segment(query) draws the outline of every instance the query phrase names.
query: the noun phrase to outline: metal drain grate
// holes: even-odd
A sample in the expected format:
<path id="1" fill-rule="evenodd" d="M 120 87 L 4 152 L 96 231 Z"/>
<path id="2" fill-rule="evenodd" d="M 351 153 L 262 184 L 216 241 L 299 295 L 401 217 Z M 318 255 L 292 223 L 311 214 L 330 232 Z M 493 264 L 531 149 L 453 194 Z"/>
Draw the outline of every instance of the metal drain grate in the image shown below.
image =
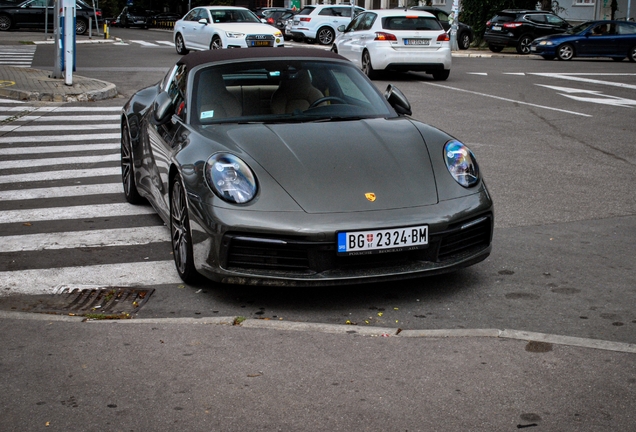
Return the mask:
<path id="1" fill-rule="evenodd" d="M 110 287 L 95 289 L 66 289 L 39 301 L 37 305 L 33 308 L 33 312 L 68 314 L 75 315 L 87 315 L 92 314 L 101 315 L 105 318 L 125 317 L 138 311 L 148 300 L 155 289 L 124 287 Z"/>

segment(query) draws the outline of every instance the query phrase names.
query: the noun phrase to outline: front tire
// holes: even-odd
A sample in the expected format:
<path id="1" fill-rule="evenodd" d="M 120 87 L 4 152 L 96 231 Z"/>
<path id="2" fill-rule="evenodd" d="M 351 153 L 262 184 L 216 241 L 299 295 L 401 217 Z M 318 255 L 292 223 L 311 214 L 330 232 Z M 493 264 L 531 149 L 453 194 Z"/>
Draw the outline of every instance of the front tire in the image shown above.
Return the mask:
<path id="1" fill-rule="evenodd" d="M 572 59 L 574 56 L 574 49 L 572 45 L 568 44 L 563 44 L 557 48 L 557 56 L 559 60 L 567 61 Z"/>
<path id="2" fill-rule="evenodd" d="M 366 74 L 369 79 L 374 79 L 378 76 L 377 72 L 373 69 L 370 57 L 369 52 L 365 50 L 362 55 L 361 63 L 362 69 L 362 71 Z"/>
<path id="3" fill-rule="evenodd" d="M 464 32 L 459 35 L 458 40 L 458 45 L 459 49 L 463 50 L 467 50 L 470 46 L 471 41 L 470 36 L 468 32 Z"/>
<path id="4" fill-rule="evenodd" d="M 179 33 L 178 33 L 175 38 L 175 44 L 176 52 L 181 55 L 185 55 L 189 53 L 189 50 L 186 48 L 184 40 L 181 34 Z"/>
<path id="5" fill-rule="evenodd" d="M 523 35 L 520 39 L 517 45 L 516 49 L 519 54 L 521 54 L 525 55 L 530 53 L 531 51 L 531 45 L 533 40 L 534 39 L 527 35 Z"/>
<path id="6" fill-rule="evenodd" d="M 170 217 L 171 239 L 173 255 L 177 271 L 181 279 L 187 283 L 195 283 L 201 278 L 196 270 L 194 264 L 193 246 L 190 231 L 188 212 L 186 201 L 186 196 L 182 182 L 177 174 L 172 181 L 170 200 Z"/>
<path id="7" fill-rule="evenodd" d="M 223 47 L 222 41 L 221 40 L 219 36 L 214 36 L 212 39 L 210 46 L 210 49 L 222 49 Z"/>
<path id="8" fill-rule="evenodd" d="M 121 141 L 121 159 L 122 181 L 126 201 L 132 204 L 140 204 L 143 200 L 136 187 L 134 169 L 134 159 L 132 149 L 132 143 L 127 123 L 122 124 Z"/>
<path id="9" fill-rule="evenodd" d="M 331 28 L 327 27 L 323 27 L 318 30 L 316 37 L 317 35 L 317 37 L 318 42 L 322 45 L 328 45 L 332 44 L 335 38 L 335 34 L 333 30 Z"/>
<path id="10" fill-rule="evenodd" d="M 11 29 L 12 25 L 12 21 L 10 17 L 6 15 L 0 15 L 0 31 L 7 31 Z"/>
<path id="11" fill-rule="evenodd" d="M 82 19 L 77 19 L 76 22 L 76 34 L 81 35 L 86 33 L 88 29 L 88 25 L 86 21 Z"/>
<path id="12" fill-rule="evenodd" d="M 632 47 L 631 47 L 628 53 L 628 58 L 630 62 L 636 62 L 636 45 Z"/>

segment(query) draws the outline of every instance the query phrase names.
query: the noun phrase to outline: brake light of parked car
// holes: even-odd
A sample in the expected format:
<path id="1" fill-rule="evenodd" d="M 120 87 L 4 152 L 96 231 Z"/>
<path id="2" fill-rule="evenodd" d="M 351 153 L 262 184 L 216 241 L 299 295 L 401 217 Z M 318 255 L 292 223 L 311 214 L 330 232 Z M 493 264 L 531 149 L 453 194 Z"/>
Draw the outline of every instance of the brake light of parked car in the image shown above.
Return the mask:
<path id="1" fill-rule="evenodd" d="M 509 22 L 511 23 L 506 23 L 502 26 L 505 28 L 515 28 L 523 25 L 523 23 L 519 22 Z"/>
<path id="2" fill-rule="evenodd" d="M 377 32 L 376 31 L 374 40 L 387 41 L 397 41 L 397 39 L 395 35 L 389 33 L 381 32 Z"/>
<path id="3" fill-rule="evenodd" d="M 486 26 L 486 27 L 490 27 L 492 23 L 491 21 L 487 21 Z"/>
<path id="4" fill-rule="evenodd" d="M 267 23 L 270 24 L 274 24 L 275 20 L 273 18 L 269 17 L 268 19 L 267 17 Z"/>
<path id="5" fill-rule="evenodd" d="M 301 16 L 300 21 L 308 22 L 312 19 L 308 17 L 302 17 Z"/>
<path id="6" fill-rule="evenodd" d="M 448 33 L 444 32 L 445 33 L 440 34 L 437 39 L 438 42 L 450 41 L 450 37 L 449 37 Z"/>

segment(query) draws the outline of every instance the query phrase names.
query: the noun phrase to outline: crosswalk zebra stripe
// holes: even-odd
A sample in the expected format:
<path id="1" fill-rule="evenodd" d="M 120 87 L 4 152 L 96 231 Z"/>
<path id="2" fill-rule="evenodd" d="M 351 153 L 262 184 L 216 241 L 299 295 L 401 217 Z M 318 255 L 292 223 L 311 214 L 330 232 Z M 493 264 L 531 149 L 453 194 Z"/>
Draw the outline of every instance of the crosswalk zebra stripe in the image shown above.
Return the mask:
<path id="1" fill-rule="evenodd" d="M 22 168 L 26 166 L 31 167 L 36 167 L 62 165 L 77 164 L 94 163 L 120 161 L 121 156 L 118 152 L 117 154 L 113 154 L 93 156 L 71 157 L 61 155 L 63 156 L 55 158 L 33 159 L 25 159 L 13 161 L 8 161 L 0 162 L 0 169 L 9 169 Z"/>
<path id="2" fill-rule="evenodd" d="M 76 248 L 139 245 L 170 241 L 169 229 L 165 226 L 152 226 L 148 227 L 140 227 L 68 232 L 44 233 L 2 237 L 2 242 L 0 246 L 0 252 L 17 252 Z"/>
<path id="3" fill-rule="evenodd" d="M 98 287 L 119 286 L 147 286 L 151 284 L 179 284 L 183 283 L 179 277 L 172 260 L 157 261 L 71 267 L 0 272 L 0 285 L 4 289 L 0 295 L 13 294 L 53 294 L 61 288 L 85 287 L 90 285 Z"/>
<path id="4" fill-rule="evenodd" d="M 35 116 L 27 115 L 14 120 L 14 122 L 70 122 L 88 121 L 92 122 L 115 121 L 120 121 L 120 116 L 112 114 L 110 115 L 104 114 L 106 115 L 68 115 L 64 116 L 50 115 L 45 115 Z M 0 116 L 0 121 L 11 117 L 9 116 Z"/>
<path id="5" fill-rule="evenodd" d="M 121 167 L 112 167 L 110 168 L 101 168 L 77 170 L 54 171 L 48 172 L 29 173 L 9 175 L 0 175 L 0 184 L 27 182 L 46 181 L 91 177 L 112 176 L 116 175 L 121 176 Z"/>
<path id="6" fill-rule="evenodd" d="M 120 123 L 99 123 L 97 124 L 86 124 L 78 125 L 74 124 L 52 125 L 20 125 L 0 126 L 0 132 L 15 132 L 20 133 L 35 132 L 74 131 L 92 130 L 115 129 L 120 129 Z"/>
<path id="7" fill-rule="evenodd" d="M 87 134 L 65 135 L 29 136 L 21 136 L 17 137 L 13 136 L 6 136 L 0 137 L 0 144 L 7 143 L 18 143 L 41 142 L 72 141 L 83 141 L 106 140 L 116 140 L 120 139 L 120 133 L 102 133 L 100 134 Z"/>
<path id="8" fill-rule="evenodd" d="M 112 203 L 110 204 L 102 204 L 83 206 L 78 206 L 47 208 L 15 210 L 0 211 L 0 219 L 4 223 L 12 223 L 78 219 L 103 217 L 126 216 L 131 216 L 157 213 L 149 206 L 137 206 L 126 203 Z"/>
<path id="9" fill-rule="evenodd" d="M 123 187 L 121 183 L 105 183 L 107 184 L 85 185 L 29 189 L 24 189 L 0 191 L 0 201 L 10 201 L 49 198 L 74 197 L 81 196 L 123 193 Z"/>
<path id="10" fill-rule="evenodd" d="M 84 151 L 105 150 L 119 150 L 122 144 L 118 143 L 98 144 L 87 143 L 71 145 L 66 146 L 62 145 L 56 146 L 22 147 L 17 147 L 0 148 L 0 155 L 23 155 L 32 154 L 55 153 L 63 153 Z"/>

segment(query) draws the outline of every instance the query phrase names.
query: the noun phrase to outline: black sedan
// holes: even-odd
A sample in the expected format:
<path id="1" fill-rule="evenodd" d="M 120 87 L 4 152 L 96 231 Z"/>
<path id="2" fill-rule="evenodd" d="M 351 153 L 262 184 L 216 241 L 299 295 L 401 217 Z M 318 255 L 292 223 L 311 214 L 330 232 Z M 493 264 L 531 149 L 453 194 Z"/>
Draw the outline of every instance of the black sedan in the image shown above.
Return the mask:
<path id="1" fill-rule="evenodd" d="M 19 28 L 27 28 L 44 29 L 47 23 L 49 29 L 53 29 L 54 25 L 54 0 L 28 0 L 20 3 L 0 2 L 0 31 L 6 31 Z M 102 24 L 102 14 L 100 9 L 94 9 L 82 0 L 76 0 L 76 34 L 83 34 L 88 31 L 90 22 L 93 29 Z"/>
<path id="2" fill-rule="evenodd" d="M 609 57 L 617 61 L 621 61 L 627 57 L 632 62 L 636 61 L 636 22 L 601 20 L 599 21 L 590 21 L 577 26 L 569 30 L 565 33 L 542 37 L 534 40 L 531 46 L 531 53 L 539 55 L 548 60 L 556 58 L 563 60 L 569 60 L 575 57 Z"/>
<path id="3" fill-rule="evenodd" d="M 472 151 L 454 137 L 410 118 L 411 108 L 403 94 L 390 84 L 383 95 L 357 67 L 336 53 L 308 48 L 287 49 L 213 50 L 189 54 L 181 58 L 160 83 L 137 92 L 124 106 L 121 121 L 121 163 L 125 198 L 135 205 L 147 199 L 170 228 L 174 258 L 179 275 L 186 283 L 198 280 L 200 275 L 223 283 L 301 286 L 342 284 L 407 278 L 450 271 L 480 262 L 490 254 L 493 225 L 493 205 Z"/>

